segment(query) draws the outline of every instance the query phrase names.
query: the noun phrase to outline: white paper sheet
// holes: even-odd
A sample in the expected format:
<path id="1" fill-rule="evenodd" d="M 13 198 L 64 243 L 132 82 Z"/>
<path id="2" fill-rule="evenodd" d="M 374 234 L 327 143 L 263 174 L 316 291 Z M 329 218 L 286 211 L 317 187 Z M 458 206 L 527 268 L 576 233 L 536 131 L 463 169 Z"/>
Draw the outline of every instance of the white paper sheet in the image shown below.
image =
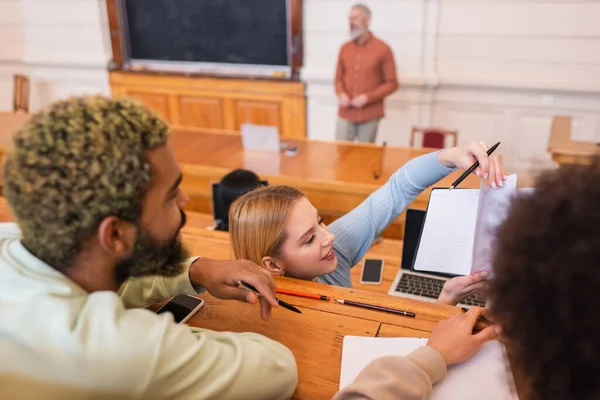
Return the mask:
<path id="1" fill-rule="evenodd" d="M 518 399 L 514 390 L 514 385 L 511 373 L 506 360 L 504 346 L 497 341 L 490 341 L 484 345 L 478 353 L 470 360 L 462 364 L 450 367 L 446 378 L 435 385 L 430 400 L 452 400 L 456 399 L 465 400 L 514 400 Z M 377 358 L 384 356 L 397 355 L 406 355 L 421 346 L 426 344 L 427 339 L 415 338 L 380 338 L 349 336 L 344 336 L 340 381 L 340 389 L 349 385 L 366 365 Z"/>
<path id="2" fill-rule="evenodd" d="M 269 126 L 249 124 L 243 124 L 240 126 L 243 146 L 245 150 L 253 150 L 273 152 L 279 153 L 281 150 L 278 128 L 274 126 Z"/>
<path id="3" fill-rule="evenodd" d="M 468 275 L 471 268 L 478 202 L 479 198 L 479 189 L 436 189 L 432 191 L 414 264 L 414 270 L 436 272 L 457 275 Z"/>

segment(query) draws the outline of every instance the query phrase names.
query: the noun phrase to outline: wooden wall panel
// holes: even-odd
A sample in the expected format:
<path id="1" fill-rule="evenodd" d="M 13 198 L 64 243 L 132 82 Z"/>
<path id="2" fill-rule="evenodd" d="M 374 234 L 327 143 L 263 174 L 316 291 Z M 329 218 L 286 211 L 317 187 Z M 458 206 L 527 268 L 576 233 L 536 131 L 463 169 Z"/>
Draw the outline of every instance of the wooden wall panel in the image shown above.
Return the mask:
<path id="1" fill-rule="evenodd" d="M 137 98 L 161 114 L 174 129 L 187 130 L 200 130 L 221 133 L 239 133 L 241 123 L 251 123 L 278 127 L 281 138 L 306 139 L 306 86 L 303 82 L 289 81 L 222 78 L 129 72 L 109 71 L 111 89 L 113 97 L 130 96 Z"/>
<path id="2" fill-rule="evenodd" d="M 281 108 L 279 104 L 271 102 L 247 101 L 238 101 L 235 105 L 235 112 L 236 120 L 235 129 L 239 130 L 241 124 L 248 123 L 263 125 L 276 126 L 281 134 L 282 129 L 281 118 Z"/>
<path id="3" fill-rule="evenodd" d="M 208 128 L 213 129 L 224 129 L 224 119 L 223 100 L 216 98 L 201 97 L 191 96 L 179 96 L 178 109 L 179 107 L 179 124 L 184 126 Z"/>
<path id="4" fill-rule="evenodd" d="M 169 104 L 169 96 L 162 94 L 157 94 L 137 92 L 128 92 L 127 95 L 136 98 L 142 102 L 151 109 L 158 113 L 162 117 L 169 123 L 171 122 L 171 114 Z"/>

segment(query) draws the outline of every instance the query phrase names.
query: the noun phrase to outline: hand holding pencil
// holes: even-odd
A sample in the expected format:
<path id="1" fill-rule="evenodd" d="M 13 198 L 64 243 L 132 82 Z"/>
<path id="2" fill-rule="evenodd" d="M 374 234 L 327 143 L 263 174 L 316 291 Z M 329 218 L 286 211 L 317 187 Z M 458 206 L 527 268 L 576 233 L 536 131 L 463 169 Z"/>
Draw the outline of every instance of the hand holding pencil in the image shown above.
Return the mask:
<path id="1" fill-rule="evenodd" d="M 458 147 L 448 148 L 441 151 L 438 156 L 439 162 L 443 165 L 451 168 L 455 167 L 466 171 L 453 184 L 451 188 L 455 187 L 469 174 L 473 172 L 478 176 L 487 179 L 488 185 L 493 188 L 503 186 L 503 183 L 506 178 L 502 162 L 497 152 L 494 152 L 500 143 L 497 143 L 490 148 L 486 142 L 473 142 L 467 147 Z"/>
<path id="2" fill-rule="evenodd" d="M 501 328 L 497 325 L 491 325 L 486 327 L 477 333 L 473 333 L 475 326 L 481 317 L 485 317 L 486 310 L 478 307 L 474 307 L 462 315 L 455 315 L 439 322 L 432 332 L 428 340 L 427 345 L 438 351 L 448 366 L 460 363 L 466 361 L 476 354 L 482 345 L 488 341 L 500 338 L 501 334 Z"/>

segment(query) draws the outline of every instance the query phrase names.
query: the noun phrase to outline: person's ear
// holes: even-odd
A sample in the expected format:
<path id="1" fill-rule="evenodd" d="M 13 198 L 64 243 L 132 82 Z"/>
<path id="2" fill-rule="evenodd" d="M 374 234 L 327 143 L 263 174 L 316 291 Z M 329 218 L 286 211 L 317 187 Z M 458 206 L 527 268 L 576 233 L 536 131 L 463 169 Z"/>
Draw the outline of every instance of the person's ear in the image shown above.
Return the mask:
<path id="1" fill-rule="evenodd" d="M 131 223 L 112 216 L 103 219 L 100 224 L 97 231 L 98 238 L 98 242 L 103 251 L 120 255 L 129 254 L 132 252 L 135 245 L 136 235 L 136 227 Z"/>
<path id="2" fill-rule="evenodd" d="M 269 256 L 266 256 L 261 259 L 263 267 L 273 275 L 279 276 L 283 276 L 285 271 L 281 263 L 274 258 Z"/>

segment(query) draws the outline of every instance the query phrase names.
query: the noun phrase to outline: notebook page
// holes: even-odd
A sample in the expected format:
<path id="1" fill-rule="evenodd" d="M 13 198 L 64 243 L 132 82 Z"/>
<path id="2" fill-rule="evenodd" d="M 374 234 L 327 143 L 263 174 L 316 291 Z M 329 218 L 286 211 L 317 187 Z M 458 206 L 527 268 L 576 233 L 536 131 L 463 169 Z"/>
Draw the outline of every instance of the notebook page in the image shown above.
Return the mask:
<path id="1" fill-rule="evenodd" d="M 506 360 L 504 346 L 497 341 L 491 341 L 482 346 L 481 350 L 470 360 L 462 364 L 450 367 L 446 378 L 435 385 L 430 400 L 452 400 L 456 399 L 467 400 L 504 400 L 517 399 L 514 389 L 512 374 L 509 369 Z M 426 344 L 427 339 L 415 338 L 381 338 L 344 336 L 340 382 L 340 389 L 348 386 L 369 363 L 379 357 L 393 355 L 406 355 L 421 346 Z"/>
<path id="2" fill-rule="evenodd" d="M 507 177 L 502 187 L 496 188 L 491 188 L 482 180 L 480 191 L 480 195 L 473 248 L 473 263 L 471 272 L 485 270 L 492 273 L 492 259 L 496 230 L 506 217 L 511 202 L 517 193 L 517 175 L 514 174 Z"/>
<path id="3" fill-rule="evenodd" d="M 451 399 L 472 400 L 519 400 L 514 385 L 513 376 L 506 355 L 505 347 L 499 342 L 494 340 L 484 344 L 476 355 L 465 363 L 452 366 L 448 369 L 447 378 L 434 385 L 433 392 L 429 400 L 447 400 Z"/>
<path id="4" fill-rule="evenodd" d="M 381 357 L 392 355 L 404 356 L 421 346 L 426 344 L 427 339 L 415 338 L 379 338 L 352 336 L 344 336 L 343 343 L 340 382 L 340 389 L 349 385 L 369 362 Z"/>
<path id="5" fill-rule="evenodd" d="M 434 189 L 431 193 L 419 244 L 416 253 L 414 265 L 414 270 L 436 272 L 457 275 L 469 275 L 471 268 L 478 202 L 480 189 Z"/>

